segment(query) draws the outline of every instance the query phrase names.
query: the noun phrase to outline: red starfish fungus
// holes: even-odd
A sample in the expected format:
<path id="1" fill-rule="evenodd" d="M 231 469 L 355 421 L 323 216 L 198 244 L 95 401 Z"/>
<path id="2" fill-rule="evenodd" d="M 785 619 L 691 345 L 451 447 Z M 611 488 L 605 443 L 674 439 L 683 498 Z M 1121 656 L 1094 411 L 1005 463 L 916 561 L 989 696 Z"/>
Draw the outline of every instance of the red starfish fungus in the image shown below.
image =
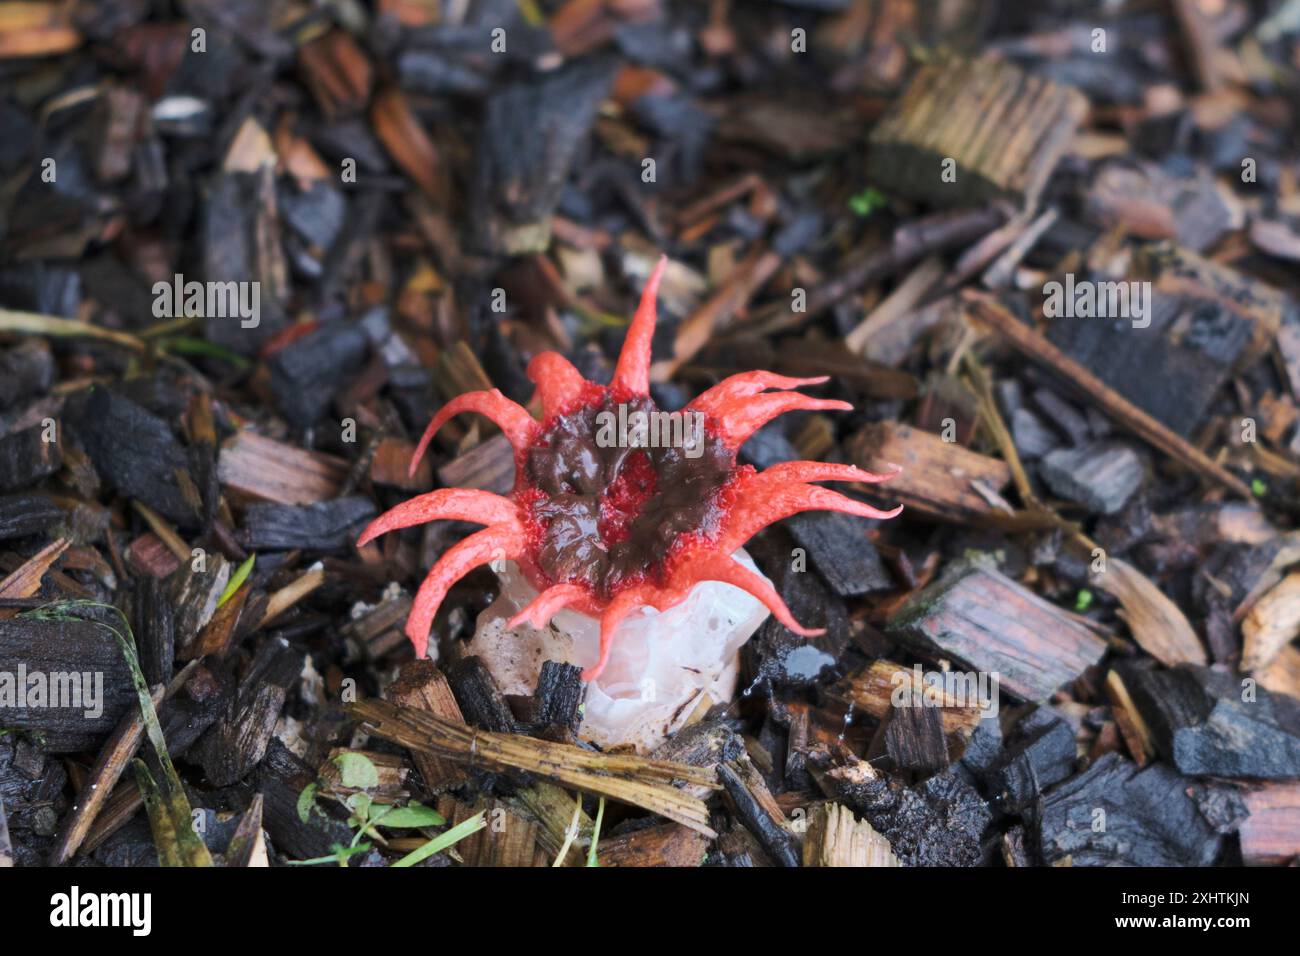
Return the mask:
<path id="1" fill-rule="evenodd" d="M 583 672 L 584 680 L 594 680 L 606 665 L 614 633 L 625 616 L 644 605 L 663 611 L 682 602 L 700 581 L 729 582 L 756 597 L 789 629 L 806 637 L 822 633 L 801 627 L 774 588 L 763 578 L 738 564 L 731 555 L 764 526 L 804 510 L 830 510 L 874 518 L 891 518 L 902 510 L 883 511 L 809 482 L 828 481 L 881 482 L 897 473 L 878 475 L 847 465 L 811 462 L 784 462 L 760 472 L 736 463 L 737 450 L 759 428 L 782 413 L 795 410 L 848 410 L 847 402 L 815 399 L 789 389 L 826 382 L 827 377 L 794 378 L 763 371 L 736 374 L 700 395 L 683 410 L 700 423 L 695 444 L 646 441 L 646 431 L 632 441 L 609 441 L 614 420 L 652 422 L 665 429 L 671 415 L 657 411 L 649 396 L 649 368 L 658 287 L 667 259 L 661 259 L 646 285 L 609 386 L 589 382 L 562 356 L 551 351 L 537 355 L 526 370 L 541 399 L 541 422 L 496 390 L 465 393 L 449 402 L 433 417 L 412 458 L 412 472 L 436 432 L 453 416 L 473 411 L 497 423 L 515 449 L 516 480 L 509 498 L 480 490 L 444 489 L 418 496 L 377 517 L 359 538 L 358 547 L 389 531 L 435 520 L 464 520 L 488 525 L 447 550 L 426 577 L 415 598 L 405 631 L 422 658 L 434 616 L 450 587 L 473 568 L 502 557 L 515 561 L 540 594 L 508 624 L 541 626 L 566 606 L 601 619 L 599 663 Z"/>

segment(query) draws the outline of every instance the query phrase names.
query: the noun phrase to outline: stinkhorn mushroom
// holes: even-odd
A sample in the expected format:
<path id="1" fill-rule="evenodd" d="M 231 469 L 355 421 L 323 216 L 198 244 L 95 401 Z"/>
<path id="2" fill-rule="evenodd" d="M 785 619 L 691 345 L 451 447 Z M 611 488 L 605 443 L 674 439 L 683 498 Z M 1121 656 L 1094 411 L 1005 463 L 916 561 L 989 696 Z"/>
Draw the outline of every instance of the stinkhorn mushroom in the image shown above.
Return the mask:
<path id="1" fill-rule="evenodd" d="M 542 628 L 560 609 L 571 608 L 599 620 L 599 659 L 581 675 L 593 682 L 605 668 L 620 621 L 642 606 L 664 611 L 681 604 L 701 581 L 721 581 L 750 593 L 793 633 L 812 637 L 824 632 L 801 627 L 772 584 L 732 557 L 750 537 L 771 523 L 806 510 L 827 510 L 874 518 L 894 518 L 902 506 L 886 512 L 811 482 L 827 481 L 882 482 L 898 473 L 874 474 L 850 465 L 800 461 L 781 463 L 760 472 L 735 460 L 741 445 L 760 427 L 783 413 L 796 410 L 850 410 L 848 402 L 812 398 L 791 389 L 825 382 L 828 377 L 794 378 L 760 370 L 733 375 L 698 396 L 683 410 L 703 423 L 698 445 L 600 440 L 612 416 L 640 413 L 642 423 L 659 413 L 649 394 L 649 370 L 658 288 L 667 260 L 662 257 L 648 280 L 608 387 L 587 381 L 569 361 L 556 352 L 539 353 L 526 369 L 542 405 L 540 422 L 497 390 L 468 392 L 450 401 L 432 418 L 411 459 L 412 474 L 434 435 L 453 416 L 473 411 L 495 422 L 513 446 L 516 478 L 509 497 L 472 489 L 441 489 L 412 498 L 377 517 L 360 536 L 358 547 L 389 531 L 436 520 L 463 520 L 488 526 L 449 548 L 431 569 L 417 593 L 404 631 L 423 658 L 434 616 L 451 586 L 475 567 L 504 558 L 514 562 L 539 594 L 507 624 Z"/>

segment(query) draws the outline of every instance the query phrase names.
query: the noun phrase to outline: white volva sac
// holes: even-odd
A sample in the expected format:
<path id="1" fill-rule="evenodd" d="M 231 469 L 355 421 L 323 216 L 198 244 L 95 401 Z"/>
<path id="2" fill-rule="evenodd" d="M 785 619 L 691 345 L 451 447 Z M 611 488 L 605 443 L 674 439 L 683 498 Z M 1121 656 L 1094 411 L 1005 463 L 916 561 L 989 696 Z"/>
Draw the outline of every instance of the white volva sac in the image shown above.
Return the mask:
<path id="1" fill-rule="evenodd" d="M 720 581 L 698 583 L 684 602 L 662 613 L 646 607 L 626 618 L 615 633 L 610 659 L 599 679 L 588 684 L 580 737 L 604 748 L 632 744 L 641 753 L 651 750 L 684 725 L 697 708 L 731 700 L 738 681 L 740 649 L 769 615 L 767 609 L 748 593 Z M 537 629 L 526 624 L 509 631 L 505 623 L 538 595 L 513 562 L 493 563 L 502 586 L 500 597 L 478 617 L 476 632 L 466 651 L 482 658 L 504 694 L 533 694 L 543 662 L 553 660 L 588 667 L 598 659 L 600 621 L 570 609 L 559 611 L 545 628 Z M 733 556 L 745 567 L 758 572 L 743 548 Z"/>

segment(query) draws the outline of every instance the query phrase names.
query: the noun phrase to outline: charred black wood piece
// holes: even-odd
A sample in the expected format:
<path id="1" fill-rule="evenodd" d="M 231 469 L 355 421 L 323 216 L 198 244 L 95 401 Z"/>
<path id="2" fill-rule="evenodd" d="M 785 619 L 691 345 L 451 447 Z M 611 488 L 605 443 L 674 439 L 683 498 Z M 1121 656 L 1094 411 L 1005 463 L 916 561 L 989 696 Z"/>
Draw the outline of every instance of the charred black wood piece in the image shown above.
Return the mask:
<path id="1" fill-rule="evenodd" d="M 1166 243 L 1144 249 L 1135 260 L 1143 281 L 1149 281 L 1146 315 L 1131 317 L 1056 317 L 1046 333 L 1050 341 L 1137 407 L 1186 438 L 1204 419 L 1216 394 L 1232 373 L 1256 359 L 1280 325 L 1284 307 L 1279 293 L 1269 286 Z M 1098 301 L 1105 295 L 1110 310 L 1111 287 L 1127 292 L 1128 281 L 1098 287 Z M 1065 284 L 1062 290 L 1069 299 L 1070 285 Z"/>
<path id="2" fill-rule="evenodd" d="M 0 497 L 0 540 L 18 538 L 43 531 L 58 523 L 64 516 L 63 510 L 50 499 L 41 495 L 18 494 Z"/>
<path id="3" fill-rule="evenodd" d="M 44 865 L 44 849 L 34 837 L 53 838 L 58 818 L 65 811 L 68 776 L 62 761 L 49 755 L 46 750 L 21 735 L 10 733 L 0 737 L 0 801 L 3 805 L 17 866 Z"/>
<path id="4" fill-rule="evenodd" d="M 1056 495 L 1084 506 L 1092 513 L 1114 514 L 1122 508 L 1141 484 L 1143 476 L 1143 463 L 1137 452 L 1127 445 L 1115 442 L 1099 442 L 1080 448 L 1060 449 L 1047 453 L 1040 465 L 1040 475 Z"/>
<path id="5" fill-rule="evenodd" d="M 729 727 L 722 718 L 711 717 L 687 727 L 656 748 L 652 755 L 657 759 L 680 762 L 699 767 L 716 766 L 724 762 L 741 758 L 745 751 L 744 742 L 736 732 Z"/>
<path id="6" fill-rule="evenodd" d="M 819 573 L 840 597 L 855 597 L 892 589 L 895 585 L 874 545 L 864 532 L 871 526 L 866 520 L 834 512 L 806 512 L 789 518 L 784 525 Z M 791 442 L 773 425 L 759 431 L 743 448 L 741 457 L 761 470 L 781 462 L 797 460 L 801 457 Z"/>
<path id="7" fill-rule="evenodd" d="M 197 744 L 191 757 L 200 763 L 210 783 L 217 786 L 228 786 L 240 780 L 263 759 L 288 693 L 288 689 L 301 673 L 304 657 L 280 637 L 262 644 L 235 696 L 227 704 L 219 720 Z"/>
<path id="8" fill-rule="evenodd" d="M 810 512 L 793 516 L 786 524 L 787 529 L 807 555 L 816 569 L 840 597 L 856 597 L 893 589 L 895 585 L 873 543 L 865 534 L 871 526 L 867 520 L 837 512 Z"/>
<path id="9" fill-rule="evenodd" d="M 175 623 L 172 604 L 163 581 L 150 576 L 139 580 L 131 597 L 130 618 L 144 676 L 149 686 L 171 680 L 175 658 Z"/>
<path id="10" fill-rule="evenodd" d="M 6 409 L 31 396 L 46 392 L 53 383 L 55 370 L 52 352 L 48 344 L 40 339 L 29 339 L 0 354 L 0 409 Z"/>
<path id="11" fill-rule="evenodd" d="M 281 303 L 287 272 L 280 240 L 280 224 L 276 205 L 273 170 L 264 166 L 260 172 L 224 172 L 212 177 L 200 224 L 201 262 L 204 284 L 203 333 L 207 340 L 244 355 L 252 355 L 288 323 Z"/>
<path id="12" fill-rule="evenodd" d="M 102 479 L 116 490 L 143 503 L 167 519 L 185 528 L 196 528 L 202 523 L 202 503 L 191 499 L 181 488 L 190 474 L 191 460 L 166 421 L 113 389 L 94 389 L 69 402 L 69 424 Z"/>
<path id="13" fill-rule="evenodd" d="M 935 707 L 919 706 L 893 707 L 883 731 L 886 750 L 898 769 L 927 773 L 943 769 L 950 761 L 943 729 L 941 710 Z"/>
<path id="14" fill-rule="evenodd" d="M 16 618 L 0 622 L 0 727 L 19 728 L 38 735 L 48 753 L 63 753 L 92 748 L 115 727 L 128 706 L 139 706 L 121 650 L 113 634 L 93 621 L 63 621 Z"/>
<path id="15" fill-rule="evenodd" d="M 534 699 L 536 704 L 534 733 L 545 738 L 571 742 L 575 738 L 582 719 L 581 706 L 585 698 L 586 685 L 581 679 L 581 668 L 574 665 L 547 660 L 542 666 Z"/>
<path id="16" fill-rule="evenodd" d="M 1288 696 L 1244 684 L 1233 675 L 1193 665 L 1182 665 L 1167 671 L 1128 666 L 1121 667 L 1122 678 L 1151 733 L 1158 753 L 1185 775 L 1232 778 L 1300 779 L 1300 703 Z"/>
<path id="17" fill-rule="evenodd" d="M 182 691 L 164 700 L 158 711 L 160 723 L 167 743 L 169 754 L 174 758 L 182 757 L 188 760 L 190 750 L 228 709 L 238 690 L 238 681 L 224 668 L 209 668 L 201 666 Z"/>
<path id="18" fill-rule="evenodd" d="M 516 731 L 516 722 L 508 703 L 482 659 L 476 656 L 467 656 L 446 668 L 446 676 L 467 723 L 490 731 L 507 733 Z"/>
<path id="19" fill-rule="evenodd" d="M 752 553 L 798 620 L 810 627 L 825 628 L 826 634 L 811 638 L 796 635 L 774 618 L 766 620 L 752 640 L 746 643 L 742 652 L 749 667 L 758 676 L 779 688 L 800 688 L 812 685 L 826 669 L 834 666 L 848 646 L 848 618 L 844 603 L 823 581 L 821 577 L 795 565 L 791 558 L 790 539 L 777 531 L 750 545 Z"/>
<path id="20" fill-rule="evenodd" d="M 287 505 L 265 502 L 254 503 L 247 508 L 239 535 L 240 544 L 247 549 L 256 551 L 301 549 L 316 551 L 338 550 L 351 547 L 365 524 L 376 512 L 375 505 L 369 499 L 358 496 L 351 496 L 305 505 Z"/>
<path id="21" fill-rule="evenodd" d="M 506 86 L 489 98 L 478 150 L 478 171 L 472 195 L 481 246 L 495 253 L 517 255 L 543 251 L 549 243 L 550 221 L 572 164 L 589 131 L 614 76 L 613 62 L 602 60 L 581 62 L 559 71 L 542 80 Z"/>
<path id="22" fill-rule="evenodd" d="M 216 786 L 227 786 L 237 782 L 262 759 L 286 700 L 285 689 L 268 683 L 240 692 L 233 703 L 198 745 L 193 755 L 202 766 L 209 782 Z"/>
<path id="23" fill-rule="evenodd" d="M 1069 858 L 1075 866 L 1206 866 L 1214 863 L 1220 852 L 1222 838 L 1205 819 L 1189 792 L 1191 781 L 1158 762 L 1140 771 L 1134 764 L 1114 753 L 1108 753 L 1081 774 L 1071 778 L 1040 798 L 1031 816 L 1044 862 L 1053 863 Z"/>
<path id="24" fill-rule="evenodd" d="M 272 739 L 258 770 L 258 791 L 264 796 L 264 822 L 276 849 L 293 859 L 311 859 L 331 855 L 333 845 L 348 846 L 353 833 L 343 822 L 316 810 L 309 813 L 305 821 L 299 816 L 298 803 L 301 792 L 317 778 L 315 772 L 277 740 Z"/>
<path id="25" fill-rule="evenodd" d="M 49 440 L 45 426 L 37 425 L 0 438 L 0 492 L 14 491 L 31 487 L 45 477 L 57 471 L 62 466 L 62 448 L 57 440 Z"/>
<path id="26" fill-rule="evenodd" d="M 1019 813 L 1035 801 L 1043 791 L 1065 779 L 1074 771 L 1076 760 L 1075 732 L 1069 723 L 1048 708 L 1039 708 L 1021 720 L 996 761 L 984 775 L 989 794 L 999 809 L 1009 813 Z"/>
<path id="27" fill-rule="evenodd" d="M 825 751 L 819 751 L 812 756 L 819 769 L 818 781 L 828 794 L 864 816 L 873 827 L 888 839 L 895 854 L 905 866 L 977 866 L 986 856 L 981 839 L 992 819 L 992 813 L 972 784 L 953 768 L 931 777 L 917 787 L 907 788 L 891 782 L 871 769 L 870 765 L 854 758 L 848 763 L 833 768 Z"/>
<path id="28" fill-rule="evenodd" d="M 988 774 L 1001 760 L 1004 741 L 999 716 L 991 715 L 981 719 L 973 732 L 960 761 L 960 766 L 971 774 L 978 782 L 982 782 Z"/>
<path id="29" fill-rule="evenodd" d="M 299 428 L 308 428 L 324 414 L 334 394 L 345 386 L 351 377 L 361 369 L 367 350 L 367 339 L 363 329 L 354 325 L 343 325 L 322 329 L 276 351 L 267 362 L 271 375 L 271 389 L 281 412 L 290 423 Z"/>
<path id="30" fill-rule="evenodd" d="M 799 856 L 792 834 L 778 823 L 764 807 L 760 797 L 751 792 L 745 779 L 726 762 L 718 766 L 718 775 L 734 805 L 738 816 L 742 823 L 759 841 L 772 860 L 782 866 L 791 868 L 799 866 Z"/>

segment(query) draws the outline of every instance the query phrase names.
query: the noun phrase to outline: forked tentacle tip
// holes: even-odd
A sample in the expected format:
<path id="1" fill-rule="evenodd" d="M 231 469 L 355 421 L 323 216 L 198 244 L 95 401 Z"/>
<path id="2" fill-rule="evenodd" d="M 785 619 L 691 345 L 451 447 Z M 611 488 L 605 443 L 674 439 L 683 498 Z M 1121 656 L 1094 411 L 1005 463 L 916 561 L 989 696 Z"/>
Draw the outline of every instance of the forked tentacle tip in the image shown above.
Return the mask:
<path id="1" fill-rule="evenodd" d="M 902 473 L 903 469 L 899 465 L 892 463 L 887 463 L 883 471 L 875 472 L 854 466 L 854 470 L 858 473 L 856 480 L 865 483 L 882 483 L 890 481 Z"/>

